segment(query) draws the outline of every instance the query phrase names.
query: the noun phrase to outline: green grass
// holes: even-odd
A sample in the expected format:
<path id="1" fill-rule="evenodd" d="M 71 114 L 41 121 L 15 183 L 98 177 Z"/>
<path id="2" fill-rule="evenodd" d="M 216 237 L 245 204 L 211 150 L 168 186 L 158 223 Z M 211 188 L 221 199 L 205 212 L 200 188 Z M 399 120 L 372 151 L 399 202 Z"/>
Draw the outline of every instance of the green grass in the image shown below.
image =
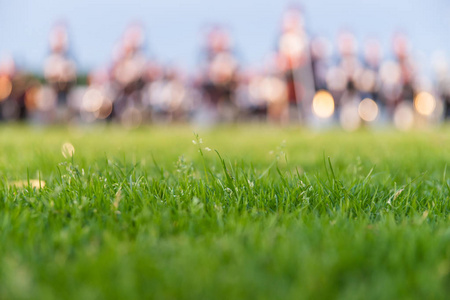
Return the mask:
<path id="1" fill-rule="evenodd" d="M 447 165 L 450 160 L 450 129 L 404 133 L 388 130 L 375 132 L 361 131 L 351 134 L 340 131 L 315 132 L 297 128 L 279 128 L 249 125 L 197 130 L 202 143 L 193 144 L 193 129 L 185 127 L 152 127 L 129 131 L 115 127 L 66 129 L 1 126 L 0 134 L 0 299 L 361 299 L 444 299 L 450 295 L 450 192 Z M 17 187 L 13 182 L 40 179 L 47 184 L 43 187 Z M 71 142 L 76 150 L 73 157 L 64 158 L 60 151 L 64 142 Z"/>

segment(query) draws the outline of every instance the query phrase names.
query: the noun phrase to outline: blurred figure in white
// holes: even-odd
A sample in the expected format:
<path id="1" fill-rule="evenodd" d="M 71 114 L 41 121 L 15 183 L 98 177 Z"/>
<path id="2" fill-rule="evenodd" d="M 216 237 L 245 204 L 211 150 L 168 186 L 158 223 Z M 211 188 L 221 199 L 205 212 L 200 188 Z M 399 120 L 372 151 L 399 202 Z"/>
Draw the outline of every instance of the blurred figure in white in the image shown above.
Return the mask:
<path id="1" fill-rule="evenodd" d="M 251 84 L 253 94 L 263 100 L 267 105 L 267 117 L 270 122 L 279 123 L 285 123 L 292 119 L 298 119 L 298 115 L 297 102 L 294 101 L 293 108 L 294 117 L 290 119 L 289 112 L 290 114 L 289 103 L 289 94 L 288 87 L 289 81 L 286 80 L 286 72 L 280 72 L 279 59 L 279 54 L 275 53 L 266 60 L 264 72 Z M 293 87 L 294 82 L 291 82 L 291 96 L 295 96 L 295 87 Z"/>
<path id="2" fill-rule="evenodd" d="M 53 105 L 48 105 L 51 106 L 56 105 L 56 118 L 58 121 L 62 121 L 66 120 L 67 115 L 66 106 L 68 97 L 72 87 L 76 84 L 77 76 L 76 64 L 69 54 L 69 37 L 66 26 L 62 24 L 56 24 L 52 29 L 49 36 L 50 54 L 46 59 L 44 65 L 44 74 L 46 81 L 49 85 L 56 99 L 52 100 L 44 100 L 49 102 L 53 102 Z M 51 91 L 47 94 L 50 95 Z"/>
<path id="3" fill-rule="evenodd" d="M 268 102 L 264 91 L 271 87 L 264 83 L 266 78 L 263 71 L 255 69 L 247 69 L 241 72 L 236 93 L 236 97 L 238 108 L 240 112 L 240 120 L 249 121 L 265 121 L 266 119 Z"/>
<path id="4" fill-rule="evenodd" d="M 287 10 L 283 16 L 282 21 L 281 31 L 277 46 L 278 58 L 278 69 L 283 74 L 287 87 L 288 100 L 290 109 L 288 114 L 289 118 L 297 118 L 302 122 L 306 122 L 307 114 L 310 110 L 311 102 L 314 95 L 314 81 L 311 60 L 309 41 L 305 27 L 302 12 L 296 8 L 292 8 Z"/>
<path id="5" fill-rule="evenodd" d="M 235 95 L 237 83 L 238 62 L 233 52 L 232 41 L 228 32 L 223 28 L 219 26 L 215 26 L 208 31 L 206 38 L 206 43 L 204 47 L 201 70 L 200 81 L 201 88 L 207 111 L 209 111 L 210 117 L 216 121 L 234 121 L 237 116 L 237 112 Z"/>
<path id="6" fill-rule="evenodd" d="M 107 67 L 106 67 L 96 69 L 89 73 L 88 80 L 89 87 L 83 91 L 83 95 L 77 107 L 79 109 L 81 116 L 81 121 L 86 122 L 93 122 L 99 120 L 111 120 L 113 107 L 113 101 L 115 96 L 115 92 L 111 83 L 111 75 Z"/>
<path id="7" fill-rule="evenodd" d="M 162 122 L 175 122 L 186 121 L 191 110 L 193 109 L 188 89 L 182 78 L 181 72 L 174 67 L 166 67 L 162 76 L 149 84 L 146 90 L 146 97 L 149 105 L 150 105 L 152 113 L 152 120 Z"/>

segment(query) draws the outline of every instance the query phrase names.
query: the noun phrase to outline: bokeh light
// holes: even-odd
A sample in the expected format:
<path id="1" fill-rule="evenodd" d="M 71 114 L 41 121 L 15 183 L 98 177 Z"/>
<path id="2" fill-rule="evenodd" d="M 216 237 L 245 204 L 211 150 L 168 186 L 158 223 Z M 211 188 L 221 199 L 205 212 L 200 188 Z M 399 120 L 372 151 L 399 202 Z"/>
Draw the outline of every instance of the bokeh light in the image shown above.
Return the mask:
<path id="1" fill-rule="evenodd" d="M 422 115 L 427 116 L 431 115 L 434 111 L 436 107 L 436 101 L 434 97 L 434 96 L 427 92 L 419 92 L 414 99 L 414 106 L 417 112 Z"/>
<path id="2" fill-rule="evenodd" d="M 0 101 L 2 101 L 9 97 L 12 91 L 12 84 L 10 80 L 7 76 L 0 76 Z"/>
<path id="3" fill-rule="evenodd" d="M 286 92 L 286 88 L 285 85 L 283 81 L 275 77 L 265 77 L 260 81 L 258 86 L 260 95 L 269 103 L 278 102 L 282 100 Z"/>
<path id="4" fill-rule="evenodd" d="M 113 105 L 111 101 L 108 100 L 104 100 L 100 108 L 94 112 L 95 117 L 100 120 L 108 118 L 111 114 L 112 113 Z"/>
<path id="5" fill-rule="evenodd" d="M 319 90 L 315 95 L 313 99 L 312 109 L 313 109 L 314 114 L 321 118 L 328 118 L 332 116 L 334 112 L 334 100 L 332 95 L 328 92 L 324 90 Z"/>
<path id="6" fill-rule="evenodd" d="M 377 118 L 378 114 L 378 106 L 375 101 L 369 98 L 364 98 L 360 103 L 358 107 L 358 112 L 361 119 L 367 122 L 372 122 Z"/>
<path id="7" fill-rule="evenodd" d="M 92 87 L 87 90 L 83 97 L 82 102 L 82 107 L 85 111 L 89 112 L 93 112 L 97 111 L 101 108 L 103 101 L 103 97 L 102 93 L 99 89 Z"/>

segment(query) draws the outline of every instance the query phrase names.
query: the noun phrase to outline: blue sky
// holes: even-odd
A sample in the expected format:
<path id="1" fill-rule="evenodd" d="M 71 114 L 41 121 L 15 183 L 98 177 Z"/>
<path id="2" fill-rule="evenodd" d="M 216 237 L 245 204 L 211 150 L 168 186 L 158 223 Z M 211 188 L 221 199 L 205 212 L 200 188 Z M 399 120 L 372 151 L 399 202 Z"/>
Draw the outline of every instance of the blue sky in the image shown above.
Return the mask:
<path id="1" fill-rule="evenodd" d="M 365 36 L 377 36 L 387 48 L 393 30 L 402 29 L 409 34 L 416 50 L 429 56 L 435 49 L 442 49 L 450 54 L 450 0 L 313 0 L 297 2 L 280 0 L 168 0 L 161 1 L 129 0 L 0 0 L 0 54 L 11 53 L 25 66 L 36 70 L 40 69 L 47 51 L 47 37 L 52 24 L 63 18 L 68 23 L 71 35 L 72 51 L 82 69 L 86 69 L 107 64 L 110 59 L 113 46 L 130 21 L 141 21 L 147 30 L 148 52 L 164 63 L 175 63 L 189 69 L 194 67 L 198 59 L 201 30 L 206 24 L 217 23 L 226 24 L 232 33 L 241 59 L 245 65 L 257 65 L 273 49 L 282 12 L 289 4 L 300 3 L 306 12 L 307 26 L 310 33 L 324 35 L 334 39 L 340 28 L 351 28 L 362 42 Z"/>

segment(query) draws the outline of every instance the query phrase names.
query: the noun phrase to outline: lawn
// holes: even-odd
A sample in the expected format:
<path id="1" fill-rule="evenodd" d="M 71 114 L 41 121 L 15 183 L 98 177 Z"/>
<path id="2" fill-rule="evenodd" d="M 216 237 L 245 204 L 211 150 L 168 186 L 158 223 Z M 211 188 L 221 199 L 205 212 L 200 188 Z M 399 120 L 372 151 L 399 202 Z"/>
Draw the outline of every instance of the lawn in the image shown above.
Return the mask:
<path id="1" fill-rule="evenodd" d="M 0 299 L 415 299 L 446 299 L 450 293 L 450 173 L 450 128 L 404 133 L 389 129 L 348 133 L 337 129 L 321 132 L 292 127 L 280 128 L 263 125 L 224 126 L 210 129 L 181 126 L 155 126 L 129 131 L 116 127 L 50 128 L 2 125 L 0 131 Z"/>

